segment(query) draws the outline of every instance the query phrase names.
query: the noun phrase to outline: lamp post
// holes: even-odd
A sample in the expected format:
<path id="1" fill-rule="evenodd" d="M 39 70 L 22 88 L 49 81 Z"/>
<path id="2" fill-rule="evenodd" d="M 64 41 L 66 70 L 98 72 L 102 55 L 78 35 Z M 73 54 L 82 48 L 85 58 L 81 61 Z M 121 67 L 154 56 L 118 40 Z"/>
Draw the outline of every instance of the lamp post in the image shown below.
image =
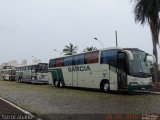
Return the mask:
<path id="1" fill-rule="evenodd" d="M 63 54 L 61 53 L 57 50 L 57 49 L 53 49 L 54 51 L 60 54 Z"/>
<path id="2" fill-rule="evenodd" d="M 104 48 L 103 43 L 95 37 L 95 38 L 93 39 L 97 41 L 101 44 L 102 48 Z"/>

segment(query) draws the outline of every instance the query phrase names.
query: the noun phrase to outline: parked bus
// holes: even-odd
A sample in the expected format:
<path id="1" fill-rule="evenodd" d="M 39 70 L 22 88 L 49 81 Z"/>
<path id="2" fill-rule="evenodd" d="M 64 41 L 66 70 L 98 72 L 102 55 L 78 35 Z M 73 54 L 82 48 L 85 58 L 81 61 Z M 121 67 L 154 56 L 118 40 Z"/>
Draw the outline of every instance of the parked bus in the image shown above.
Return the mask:
<path id="1" fill-rule="evenodd" d="M 66 56 L 53 59 L 50 59 L 49 64 L 48 74 L 49 80 L 49 84 L 52 84 L 57 87 L 71 86 L 78 87 L 93 88 L 100 89 L 105 92 L 109 92 L 110 90 L 115 91 L 132 91 L 145 90 L 147 91 L 151 89 L 152 85 L 152 78 L 150 70 L 150 66 L 148 64 L 147 56 L 151 56 L 143 51 L 136 48 L 122 48 L 116 47 L 114 48 L 108 48 L 90 52 L 77 54 L 76 55 Z M 153 56 L 154 61 L 155 61 L 155 57 Z"/>
<path id="2" fill-rule="evenodd" d="M 48 64 L 46 63 L 36 63 L 38 64 L 25 65 L 16 67 L 16 80 L 19 82 L 24 82 L 39 83 L 48 83 Z"/>
<path id="3" fill-rule="evenodd" d="M 15 80 L 16 71 L 14 66 L 3 66 L 3 68 L 1 70 L 1 79 L 4 80 Z"/>

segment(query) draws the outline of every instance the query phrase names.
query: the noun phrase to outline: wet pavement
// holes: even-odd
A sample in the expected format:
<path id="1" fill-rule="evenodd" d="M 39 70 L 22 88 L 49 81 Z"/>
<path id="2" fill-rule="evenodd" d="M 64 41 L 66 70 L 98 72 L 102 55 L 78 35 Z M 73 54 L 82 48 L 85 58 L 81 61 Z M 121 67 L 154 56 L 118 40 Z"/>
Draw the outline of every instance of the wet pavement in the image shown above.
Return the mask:
<path id="1" fill-rule="evenodd" d="M 17 109 L 4 101 L 0 99 L 0 115 L 5 114 L 25 114 L 23 112 Z"/>
<path id="2" fill-rule="evenodd" d="M 131 94 L 127 93 L 121 93 L 115 92 L 107 93 L 103 93 L 97 90 L 68 88 L 56 88 L 52 86 L 48 85 L 38 85 L 23 83 L 18 83 L 15 81 L 9 82 L 11 81 L 0 81 L 0 97 L 4 98 L 24 109 L 31 112 L 34 115 L 44 119 L 44 120 L 61 119 L 69 119 L 71 120 L 76 118 L 77 120 L 77 116 L 81 116 L 85 118 L 84 119 L 88 118 L 88 114 L 92 119 L 92 117 L 96 119 L 99 118 L 99 119 L 104 118 L 105 115 L 110 114 L 137 114 L 152 113 L 159 114 L 160 112 L 160 95 L 156 94 L 142 93 Z"/>
<path id="3" fill-rule="evenodd" d="M 37 118 L 29 114 L 24 113 L 23 111 L 19 109 L 12 105 L 0 98 L 0 120 L 14 120 L 12 119 L 17 120 L 19 119 L 20 120 L 24 119 L 22 120 L 34 120 Z"/>
<path id="4" fill-rule="evenodd" d="M 154 92 L 159 92 L 160 94 L 160 83 L 156 83 L 152 85 L 152 87 L 151 91 Z"/>

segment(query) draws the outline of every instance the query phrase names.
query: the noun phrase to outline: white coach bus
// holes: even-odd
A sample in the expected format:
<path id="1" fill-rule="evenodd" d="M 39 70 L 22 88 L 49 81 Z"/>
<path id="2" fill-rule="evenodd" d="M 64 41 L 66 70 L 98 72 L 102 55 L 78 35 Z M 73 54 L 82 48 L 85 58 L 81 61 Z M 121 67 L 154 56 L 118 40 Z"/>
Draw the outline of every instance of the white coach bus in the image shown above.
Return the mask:
<path id="1" fill-rule="evenodd" d="M 50 59 L 49 64 L 48 74 L 49 80 L 49 84 L 52 84 L 57 87 L 71 86 L 78 87 L 93 88 L 100 89 L 105 92 L 109 92 L 110 90 L 117 91 L 133 91 L 144 90 L 148 91 L 151 89 L 152 85 L 152 79 L 150 70 L 150 66 L 148 64 L 147 56 L 153 56 L 154 62 L 155 60 L 154 56 L 144 52 L 144 51 L 140 50 L 136 48 L 122 48 L 116 47 L 114 48 L 108 48 L 100 50 L 84 53 L 68 56 L 66 56 L 54 59 Z"/>
<path id="2" fill-rule="evenodd" d="M 15 67 L 13 66 L 3 66 L 3 68 L 2 68 L 0 73 L 2 81 L 3 80 L 15 80 L 16 72 Z"/>
<path id="3" fill-rule="evenodd" d="M 16 80 L 19 82 L 23 82 L 38 83 L 48 83 L 48 64 L 46 63 L 36 63 L 38 64 L 25 65 L 21 66 L 17 66 L 16 69 Z"/>

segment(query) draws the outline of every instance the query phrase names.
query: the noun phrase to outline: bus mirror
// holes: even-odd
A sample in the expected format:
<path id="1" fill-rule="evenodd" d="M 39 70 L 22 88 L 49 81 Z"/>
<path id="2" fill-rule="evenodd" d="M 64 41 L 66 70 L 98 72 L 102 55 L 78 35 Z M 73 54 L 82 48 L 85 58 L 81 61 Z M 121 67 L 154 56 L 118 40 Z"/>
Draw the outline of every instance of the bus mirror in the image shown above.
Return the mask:
<path id="1" fill-rule="evenodd" d="M 131 52 L 127 50 L 122 51 L 125 52 L 127 55 L 129 60 L 133 60 L 133 56 L 132 52 Z"/>
<path id="2" fill-rule="evenodd" d="M 146 53 L 146 56 L 151 56 L 153 59 L 153 64 L 156 63 L 156 59 L 154 55 L 152 54 Z"/>

